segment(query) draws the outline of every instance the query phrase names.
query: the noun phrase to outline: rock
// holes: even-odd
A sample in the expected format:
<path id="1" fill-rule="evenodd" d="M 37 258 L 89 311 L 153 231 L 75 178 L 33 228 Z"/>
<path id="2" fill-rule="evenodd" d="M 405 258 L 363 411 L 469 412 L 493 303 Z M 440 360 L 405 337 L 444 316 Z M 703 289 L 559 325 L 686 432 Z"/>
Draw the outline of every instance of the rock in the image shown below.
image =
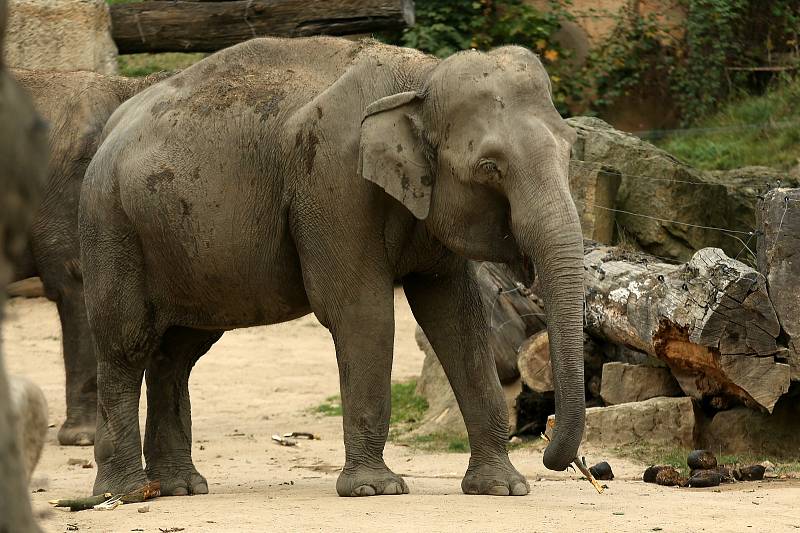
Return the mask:
<path id="1" fill-rule="evenodd" d="M 615 446 L 645 442 L 652 444 L 662 444 L 675 445 L 691 448 L 694 444 L 695 415 L 692 400 L 688 398 L 670 398 L 658 397 L 641 402 L 620 404 L 607 407 L 595 407 L 586 409 L 586 421 L 583 442 L 599 446 Z"/>
<path id="2" fill-rule="evenodd" d="M 613 472 L 609 463 L 604 461 L 597 464 L 589 468 L 589 470 L 593 477 L 597 480 L 613 480 L 614 476 Z"/>
<path id="3" fill-rule="evenodd" d="M 616 204 L 616 197 L 621 181 L 621 177 L 618 172 L 611 168 L 607 169 L 593 165 L 588 165 L 581 161 L 575 160 L 570 162 L 569 177 L 571 193 L 578 209 L 583 236 L 602 243 L 611 244 L 614 235 L 615 225 L 615 212 L 595 206 L 603 206 L 613 209 Z"/>
<path id="4" fill-rule="evenodd" d="M 703 425 L 697 442 L 703 447 L 715 450 L 723 454 L 744 455 L 748 454 L 767 455 L 791 459 L 796 458 L 798 449 L 800 449 L 800 407 L 797 397 L 788 395 L 779 400 L 772 415 L 742 407 L 738 407 L 716 413 L 708 424 Z"/>
<path id="5" fill-rule="evenodd" d="M 88 70 L 106 74 L 115 74 L 117 70 L 117 48 L 111 36 L 109 8 L 104 0 L 9 0 L 10 17 L 6 36 L 6 58 L 8 67 L 32 69 L 69 71 L 78 70 Z"/>
<path id="6" fill-rule="evenodd" d="M 746 169 L 742 171 L 709 174 L 688 166 L 666 152 L 643 140 L 618 130 L 599 119 L 591 117 L 574 117 L 566 121 L 577 131 L 578 139 L 573 148 L 572 157 L 584 163 L 572 163 L 588 170 L 601 169 L 609 173 L 618 173 L 622 177 L 615 208 L 628 213 L 616 212 L 616 221 L 620 229 L 618 239 L 627 241 L 652 254 L 686 261 L 694 251 L 706 247 L 721 247 L 730 257 L 734 257 L 744 248 L 738 239 L 718 231 L 700 228 L 695 226 L 716 227 L 748 232 L 756 229 L 753 202 L 759 183 L 762 190 L 775 182 L 778 172 L 768 173 L 769 169 Z"/>
<path id="7" fill-rule="evenodd" d="M 430 344 L 421 329 L 417 326 L 416 335 L 416 340 L 419 347 L 425 354 L 422 370 L 417 385 L 416 393 L 426 398 L 429 406 L 422 424 L 415 432 L 422 435 L 438 433 L 458 435 L 466 435 L 466 427 L 456 399 L 448 380 Z"/>
<path id="8" fill-rule="evenodd" d="M 721 478 L 720 474 L 712 470 L 700 470 L 688 479 L 688 486 L 695 488 L 718 486 L 721 482 Z"/>
<path id="9" fill-rule="evenodd" d="M 637 402 L 656 397 L 667 397 L 682 396 L 682 390 L 675 379 L 667 368 L 662 368 L 613 362 L 603 364 L 601 389 L 600 394 L 605 403 L 613 405 L 631 402 Z"/>
<path id="10" fill-rule="evenodd" d="M 48 409 L 46 400 L 42 391 L 37 385 L 25 378 L 11 375 L 9 379 L 9 388 L 13 415 L 15 419 L 18 438 L 21 448 L 26 475 L 29 481 L 41 454 L 48 431 Z"/>
<path id="11" fill-rule="evenodd" d="M 770 190 L 758 204 L 758 226 L 762 233 L 758 238 L 757 249 L 759 271 L 766 277 L 768 292 L 781 326 L 788 345 L 788 350 L 785 356 L 790 367 L 792 381 L 800 381 L 800 288 L 797 283 L 800 278 L 800 189 L 783 189 Z"/>
<path id="12" fill-rule="evenodd" d="M 709 470 L 717 467 L 717 459 L 709 450 L 694 450 L 687 456 L 687 464 L 691 470 Z"/>
<path id="13" fill-rule="evenodd" d="M 418 435 L 441 434 L 467 436 L 466 427 L 456 399 L 446 375 L 422 329 L 418 327 L 416 331 L 416 339 L 419 347 L 426 354 L 423 364 L 423 368 L 417 384 L 416 393 L 426 398 L 429 406 L 422 424 L 413 433 Z M 502 385 L 508 411 L 509 421 L 509 431 L 516 427 L 517 421 L 516 401 L 522 390 L 522 381 L 518 379 L 512 382 Z"/>

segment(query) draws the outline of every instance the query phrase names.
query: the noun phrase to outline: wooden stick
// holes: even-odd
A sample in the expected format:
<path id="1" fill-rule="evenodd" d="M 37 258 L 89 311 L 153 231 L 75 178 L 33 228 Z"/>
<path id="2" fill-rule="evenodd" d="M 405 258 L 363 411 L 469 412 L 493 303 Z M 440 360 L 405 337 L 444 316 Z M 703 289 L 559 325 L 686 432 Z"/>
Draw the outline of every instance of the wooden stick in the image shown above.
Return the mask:
<path id="1" fill-rule="evenodd" d="M 599 494 L 603 494 L 603 488 L 597 481 L 584 463 L 582 459 L 576 457 L 573 462 L 573 463 L 577 468 L 592 484 Z M 555 422 L 553 418 L 547 420 L 547 427 L 552 430 L 555 426 Z M 541 437 L 549 443 L 551 442 L 550 438 L 542 432 Z"/>

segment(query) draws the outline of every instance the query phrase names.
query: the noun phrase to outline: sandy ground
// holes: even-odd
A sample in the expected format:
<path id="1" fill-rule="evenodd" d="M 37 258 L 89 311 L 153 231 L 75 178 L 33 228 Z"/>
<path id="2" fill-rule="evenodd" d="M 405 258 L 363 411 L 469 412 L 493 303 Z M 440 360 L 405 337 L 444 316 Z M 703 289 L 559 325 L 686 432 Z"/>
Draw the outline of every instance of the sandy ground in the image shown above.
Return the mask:
<path id="1" fill-rule="evenodd" d="M 340 499 L 335 492 L 335 478 L 344 458 L 340 418 L 314 415 L 308 410 L 339 390 L 334 350 L 328 333 L 312 316 L 282 325 L 228 332 L 197 365 L 191 379 L 194 420 L 194 460 L 200 472 L 208 478 L 211 494 L 202 496 L 162 498 L 148 502 L 149 513 L 137 512 L 144 504 L 127 505 L 109 512 L 68 513 L 50 509 L 46 500 L 90 493 L 96 470 L 67 465 L 69 458 L 93 459 L 92 448 L 59 447 L 55 434 L 64 417 L 64 380 L 60 350 L 60 334 L 55 306 L 43 299 L 10 301 L 2 332 L 9 371 L 30 377 L 42 386 L 49 403 L 52 424 L 45 449 L 31 485 L 33 503 L 44 531 L 170 531 L 288 531 L 591 531 L 595 532 L 648 531 L 795 531 L 800 529 L 800 485 L 796 482 L 743 483 L 720 490 L 663 488 L 638 481 L 643 467 L 620 459 L 610 460 L 618 477 L 602 497 L 574 474 L 549 472 L 542 465 L 540 452 L 525 448 L 512 452 L 512 461 L 531 481 L 531 494 L 526 497 L 465 496 L 460 491 L 460 481 L 467 464 L 467 454 L 433 454 L 388 444 L 387 464 L 407 479 L 411 495 Z M 413 339 L 414 322 L 403 295 L 399 291 L 393 380 L 402 380 L 418 374 L 423 358 Z M 271 434 L 293 431 L 312 431 L 323 438 L 291 449 L 271 443 Z M 595 450 L 587 450 L 587 460 L 607 458 Z"/>

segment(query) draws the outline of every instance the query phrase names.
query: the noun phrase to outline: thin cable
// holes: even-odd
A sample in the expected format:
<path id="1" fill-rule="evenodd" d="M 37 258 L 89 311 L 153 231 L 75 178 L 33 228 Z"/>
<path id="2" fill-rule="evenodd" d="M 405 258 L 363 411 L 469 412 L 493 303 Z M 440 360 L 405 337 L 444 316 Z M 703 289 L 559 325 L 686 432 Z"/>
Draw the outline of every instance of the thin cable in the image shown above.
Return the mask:
<path id="1" fill-rule="evenodd" d="M 753 231 L 744 231 L 717 227 L 698 225 L 685 222 L 677 221 L 629 211 L 611 208 L 589 203 L 584 203 L 584 205 L 609 211 L 631 215 L 658 221 L 703 229 L 723 232 L 727 232 L 746 235 L 750 235 Z"/>

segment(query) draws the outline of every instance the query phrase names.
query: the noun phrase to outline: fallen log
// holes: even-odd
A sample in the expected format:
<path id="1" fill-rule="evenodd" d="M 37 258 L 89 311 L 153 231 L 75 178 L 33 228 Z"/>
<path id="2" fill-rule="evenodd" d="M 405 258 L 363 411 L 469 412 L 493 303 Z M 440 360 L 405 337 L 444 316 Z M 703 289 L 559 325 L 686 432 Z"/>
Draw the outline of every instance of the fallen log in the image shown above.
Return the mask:
<path id="1" fill-rule="evenodd" d="M 760 231 L 757 247 L 759 271 L 766 277 L 769 296 L 773 303 L 788 345 L 786 357 L 791 369 L 792 380 L 800 382 L 800 291 L 797 287 L 797 282 L 800 277 L 800 189 L 779 188 L 768 192 L 757 207 L 757 218 Z"/>
<path id="2" fill-rule="evenodd" d="M 191 1 L 179 0 L 175 1 L 151 1 L 131 3 L 119 3 L 111 5 L 112 35 L 120 54 L 170 52 L 212 52 L 257 37 L 269 36 L 296 37 L 316 35 L 342 35 L 366 33 L 403 28 L 414 24 L 413 0 L 267 0 Z"/>
<path id="3" fill-rule="evenodd" d="M 780 396 L 789 389 L 790 367 L 775 360 L 779 350 L 776 340 L 780 333 L 780 326 L 774 309 L 767 295 L 765 278 L 753 269 L 726 256 L 719 248 L 705 248 L 697 252 L 687 264 L 666 264 L 651 256 L 590 243 L 586 248 L 584 260 L 585 274 L 587 331 L 594 336 L 642 351 L 666 362 L 686 394 L 698 400 L 704 400 L 719 408 L 727 406 L 732 399 L 751 407 L 771 412 Z"/>

